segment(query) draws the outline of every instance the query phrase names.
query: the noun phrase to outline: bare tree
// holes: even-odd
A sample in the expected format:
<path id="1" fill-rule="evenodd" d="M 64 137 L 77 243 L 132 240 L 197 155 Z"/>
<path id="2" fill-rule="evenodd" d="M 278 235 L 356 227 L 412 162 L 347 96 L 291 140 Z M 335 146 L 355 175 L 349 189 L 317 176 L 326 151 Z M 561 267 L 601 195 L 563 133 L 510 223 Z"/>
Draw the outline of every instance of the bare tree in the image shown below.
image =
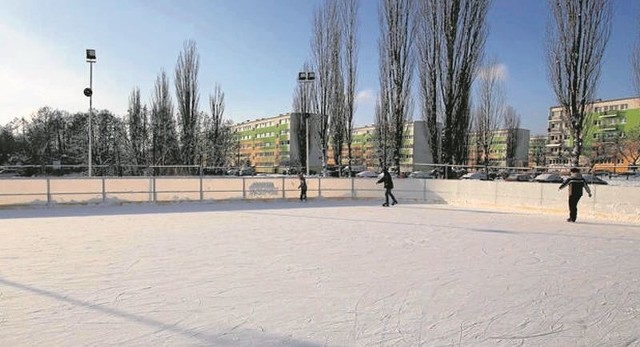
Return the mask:
<path id="1" fill-rule="evenodd" d="M 346 118 L 345 88 L 344 77 L 342 71 L 343 66 L 342 61 L 342 23 L 339 16 L 338 16 L 329 36 L 330 52 L 330 72 L 329 76 L 330 80 L 329 86 L 330 90 L 330 99 L 328 108 L 330 116 L 330 142 L 333 149 L 334 162 L 338 169 L 339 174 L 343 171 L 341 170 L 342 158 L 342 147 L 345 142 Z"/>
<path id="2" fill-rule="evenodd" d="M 420 83 L 423 113 L 427 120 L 434 128 L 430 130 L 430 142 L 435 159 L 447 164 L 462 164 L 467 160 L 468 142 L 468 132 L 470 128 L 470 106 L 472 84 L 483 54 L 487 33 L 486 19 L 490 2 L 486 0 L 424 0 L 422 4 L 419 29 Z M 442 136 L 440 141 L 436 125 L 438 120 L 443 122 Z"/>
<path id="3" fill-rule="evenodd" d="M 379 43 L 379 53 L 381 96 L 381 109 L 382 117 L 389 120 L 392 139 L 392 157 L 395 168 L 400 171 L 400 161 L 402 153 L 405 125 L 409 118 L 411 102 L 410 95 L 410 87 L 413 74 L 414 60 L 412 54 L 412 49 L 415 33 L 412 21 L 415 4 L 414 0 L 381 0 L 379 7 L 380 34 Z"/>
<path id="4" fill-rule="evenodd" d="M 622 158 L 629 163 L 633 172 L 637 171 L 638 166 L 640 159 L 640 125 L 636 125 L 636 126 L 629 129 L 625 132 L 624 136 L 617 138 L 615 143 L 618 151 Z"/>
<path id="5" fill-rule="evenodd" d="M 441 43 L 442 11 L 438 11 L 438 3 L 442 0 L 424 0 L 419 2 L 417 25 L 417 36 L 416 41 L 417 51 L 420 100 L 420 104 L 423 118 L 427 127 L 429 145 L 431 149 L 433 161 L 436 164 L 440 163 L 441 157 L 440 147 L 441 141 L 441 132 L 438 124 L 442 124 L 441 107 L 441 95 L 439 95 L 438 78 L 440 71 Z"/>
<path id="6" fill-rule="evenodd" d="M 225 154 L 230 150 L 224 147 L 230 144 L 227 138 L 228 132 L 225 128 L 225 123 L 223 118 L 225 109 L 225 95 L 220 86 L 221 85 L 215 84 L 213 93 L 209 98 L 209 104 L 211 113 L 210 117 L 205 115 L 205 135 L 204 147 L 201 151 L 210 161 L 216 169 L 220 169 L 226 162 Z"/>
<path id="7" fill-rule="evenodd" d="M 544 166 L 546 163 L 546 143 L 547 145 L 546 136 L 541 138 L 534 138 L 531 144 L 530 153 L 531 151 L 531 158 L 535 166 Z"/>
<path id="8" fill-rule="evenodd" d="M 573 144 L 571 156 L 571 166 L 579 166 L 579 160 L 583 150 L 583 130 L 585 126 L 589 107 L 593 103 L 601 69 L 601 64 L 611 29 L 611 3 L 607 0 L 582 0 L 570 1 L 548 0 L 552 13 L 552 20 L 547 27 L 546 47 L 548 74 L 558 102 L 563 109 L 563 116 L 569 125 Z"/>
<path id="9" fill-rule="evenodd" d="M 306 150 L 307 132 L 307 124 L 308 117 L 312 117 L 317 116 L 318 108 L 316 96 L 316 86 L 313 81 L 305 80 L 298 83 L 294 93 L 293 104 L 293 109 L 295 116 L 299 117 L 298 121 L 294 123 L 297 127 L 290 132 L 297 137 L 297 141 L 290 141 L 290 145 L 296 142 L 297 148 L 291 148 L 290 152 L 294 152 L 298 154 L 296 162 L 290 162 L 289 165 L 298 165 L 300 169 L 307 166 Z M 309 63 L 304 63 L 302 71 L 308 72 L 312 70 Z"/>
<path id="10" fill-rule="evenodd" d="M 521 120 L 520 116 L 515 109 L 511 105 L 506 105 L 504 112 L 504 127 L 506 131 L 506 165 L 509 167 L 514 167 L 516 164 L 518 144 L 520 141 L 519 135 L 519 131 Z"/>
<path id="11" fill-rule="evenodd" d="M 178 141 L 173 105 L 169 89 L 169 81 L 165 71 L 161 71 L 156 80 L 151 102 L 151 156 L 153 165 L 170 165 L 178 163 L 179 152 Z"/>
<path id="12" fill-rule="evenodd" d="M 332 99 L 335 86 L 332 85 L 332 71 L 334 67 L 332 64 L 333 50 L 337 48 L 334 45 L 336 41 L 334 36 L 339 33 L 339 20 L 337 0 L 327 0 L 324 7 L 317 10 L 314 15 L 314 34 L 311 46 L 316 80 L 316 102 L 318 106 L 319 128 L 318 130 L 322 155 L 322 171 L 326 173 L 327 159 L 327 153 L 329 137 L 330 116 Z"/>
<path id="13" fill-rule="evenodd" d="M 353 164 L 352 149 L 354 120 L 354 116 L 356 107 L 355 102 L 355 97 L 357 81 L 358 42 L 357 37 L 359 0 L 344 0 L 342 3 L 342 17 L 344 32 L 344 51 L 345 55 L 343 72 L 345 73 L 345 140 L 347 147 L 347 151 L 349 171 L 350 176 Z"/>
<path id="14" fill-rule="evenodd" d="M 388 109 L 387 101 L 384 97 L 385 93 L 381 93 L 381 97 L 376 101 L 375 116 L 375 132 L 373 137 L 375 144 L 375 156 L 377 159 L 380 167 L 385 168 L 390 166 L 391 151 L 392 145 L 391 122 L 389 118 L 389 113 L 382 110 Z"/>
<path id="15" fill-rule="evenodd" d="M 633 83 L 636 91 L 637 95 L 640 95 L 640 27 L 636 36 L 636 40 L 635 44 L 632 49 L 631 56 L 631 63 Z M 640 13 L 637 18 L 640 19 Z"/>
<path id="16" fill-rule="evenodd" d="M 475 127 L 474 132 L 477 146 L 481 151 L 480 156 L 487 175 L 490 158 L 490 151 L 494 144 L 494 138 L 497 131 L 503 123 L 505 103 L 505 93 L 500 70 L 496 61 L 492 59 L 480 70 L 479 77 L 479 86 L 477 92 L 478 105 L 475 112 Z"/>
<path id="17" fill-rule="evenodd" d="M 175 70 L 175 84 L 178 109 L 179 122 L 181 133 L 181 157 L 186 165 L 191 165 L 195 164 L 197 155 L 196 151 L 197 137 L 199 122 L 198 102 L 199 102 L 198 80 L 199 60 L 195 41 L 189 40 L 184 43 L 183 51 L 180 53 Z"/>
<path id="18" fill-rule="evenodd" d="M 128 126 L 132 161 L 133 165 L 147 165 L 149 144 L 148 137 L 149 124 L 148 117 L 145 106 L 141 104 L 140 92 L 139 88 L 134 88 L 131 93 L 129 98 L 128 119 Z M 134 172 L 138 172 L 137 168 Z"/>

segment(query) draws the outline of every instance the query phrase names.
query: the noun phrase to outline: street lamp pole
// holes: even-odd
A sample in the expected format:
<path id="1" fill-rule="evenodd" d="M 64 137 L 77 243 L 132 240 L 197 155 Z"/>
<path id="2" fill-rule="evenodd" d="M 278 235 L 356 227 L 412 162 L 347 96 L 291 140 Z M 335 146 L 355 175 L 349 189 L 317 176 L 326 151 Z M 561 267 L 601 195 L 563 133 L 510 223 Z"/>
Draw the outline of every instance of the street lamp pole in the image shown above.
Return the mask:
<path id="1" fill-rule="evenodd" d="M 309 154 L 310 156 L 309 150 L 309 113 L 305 114 L 306 130 L 306 174 L 308 177 L 310 173 Z"/>
<path id="2" fill-rule="evenodd" d="M 309 132 L 309 119 L 310 115 L 307 111 L 307 94 L 306 87 L 303 91 L 302 96 L 303 100 L 301 102 L 303 110 L 302 109 L 305 118 L 305 122 L 306 136 L 305 134 L 306 142 L 306 175 L 309 176 L 310 174 L 310 150 L 309 143 L 310 139 Z M 315 72 L 304 71 L 306 72 L 298 72 L 298 81 L 304 85 L 315 82 Z"/>
<path id="3" fill-rule="evenodd" d="M 96 55 L 94 49 L 86 49 L 86 60 L 90 66 L 90 84 L 89 88 L 84 88 L 84 95 L 89 97 L 89 108 L 88 133 L 89 139 L 88 144 L 88 176 L 91 177 L 92 175 L 92 116 L 93 112 L 92 103 L 92 93 L 93 95 L 92 86 L 92 67 L 96 60 Z"/>

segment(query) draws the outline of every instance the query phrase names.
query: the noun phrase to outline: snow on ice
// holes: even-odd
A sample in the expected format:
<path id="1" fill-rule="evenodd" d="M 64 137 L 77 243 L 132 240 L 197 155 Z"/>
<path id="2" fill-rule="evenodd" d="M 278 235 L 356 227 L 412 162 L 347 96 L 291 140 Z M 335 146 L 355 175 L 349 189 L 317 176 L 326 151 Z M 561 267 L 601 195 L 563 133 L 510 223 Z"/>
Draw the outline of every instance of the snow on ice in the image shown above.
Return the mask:
<path id="1" fill-rule="evenodd" d="M 383 209 L 377 202 L 316 200 L 303 203 L 288 201 L 191 204 L 61 207 L 0 210 L 0 345 L 5 346 L 362 346 L 640 346 L 640 229 L 637 225 L 579 218 L 578 223 L 567 223 L 562 216 L 503 212 L 441 205 L 405 204 Z"/>

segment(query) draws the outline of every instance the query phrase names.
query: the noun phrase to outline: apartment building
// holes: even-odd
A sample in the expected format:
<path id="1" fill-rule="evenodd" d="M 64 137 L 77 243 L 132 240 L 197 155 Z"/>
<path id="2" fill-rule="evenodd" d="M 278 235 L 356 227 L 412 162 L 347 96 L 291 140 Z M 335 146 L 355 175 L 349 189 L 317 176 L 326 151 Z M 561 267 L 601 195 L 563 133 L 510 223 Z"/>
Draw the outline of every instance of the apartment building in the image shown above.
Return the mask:
<path id="1" fill-rule="evenodd" d="M 528 129 L 516 128 L 518 129 L 502 129 L 496 130 L 493 134 L 493 140 L 489 150 L 488 157 L 489 165 L 501 167 L 524 167 L 528 166 L 529 160 L 529 154 L 530 132 Z M 479 134 L 470 132 L 469 138 L 468 165 L 483 165 L 485 156 L 484 151 L 476 140 Z"/>
<path id="2" fill-rule="evenodd" d="M 306 155 L 307 137 L 304 127 L 308 120 L 309 128 L 308 138 L 309 152 L 309 163 L 311 171 L 320 172 L 322 164 L 322 151 L 320 147 L 319 120 L 317 116 L 297 113 L 289 113 L 276 116 L 247 121 L 232 126 L 237 141 L 236 166 L 253 166 L 258 173 L 275 173 L 280 172 L 290 167 L 302 167 L 303 159 Z M 413 121 L 405 124 L 404 141 L 400 161 L 401 171 L 415 171 L 425 164 L 432 163 L 432 157 L 427 135 L 427 127 L 425 121 Z M 376 153 L 377 147 L 375 139 L 375 125 L 353 128 L 352 153 L 352 166 L 356 166 L 366 169 L 375 169 L 380 168 Z M 327 151 L 327 164 L 331 166 L 337 166 L 332 147 L 329 143 Z M 345 144 L 341 152 L 341 166 L 348 166 L 348 150 Z"/>
<path id="3" fill-rule="evenodd" d="M 629 165 L 615 151 L 610 149 L 615 140 L 625 136 L 625 130 L 640 125 L 640 97 L 605 100 L 599 100 L 592 105 L 588 114 L 583 132 L 583 150 L 584 158 L 581 158 L 581 163 L 587 164 L 594 160 L 601 166 L 606 165 L 616 165 L 622 169 Z M 565 166 L 569 164 L 573 140 L 569 122 L 561 106 L 550 107 L 548 119 L 548 129 L 546 150 L 547 166 Z"/>
<path id="4" fill-rule="evenodd" d="M 321 166 L 321 153 L 318 143 L 318 121 L 316 116 L 297 113 L 287 113 L 272 117 L 246 121 L 232 126 L 237 142 L 236 166 L 253 166 L 258 173 L 276 173 L 285 168 L 294 167 L 301 167 L 302 157 L 306 151 L 306 142 L 304 124 L 309 124 L 309 165 L 316 170 Z"/>
<path id="5" fill-rule="evenodd" d="M 423 120 L 407 122 L 403 132 L 403 145 L 399 155 L 400 171 L 406 172 L 417 171 L 429 164 L 433 164 L 431 147 L 428 141 L 428 131 L 426 123 Z M 376 151 L 379 151 L 375 138 L 375 125 L 368 125 L 366 126 L 353 128 L 352 155 L 354 159 L 352 165 L 363 167 L 369 169 L 378 169 L 380 165 Z M 342 149 L 341 156 L 342 166 L 348 165 L 348 150 L 345 144 Z M 330 149 L 328 165 L 336 165 L 333 155 L 334 151 Z M 393 162 L 393 158 L 389 158 L 389 162 Z"/>

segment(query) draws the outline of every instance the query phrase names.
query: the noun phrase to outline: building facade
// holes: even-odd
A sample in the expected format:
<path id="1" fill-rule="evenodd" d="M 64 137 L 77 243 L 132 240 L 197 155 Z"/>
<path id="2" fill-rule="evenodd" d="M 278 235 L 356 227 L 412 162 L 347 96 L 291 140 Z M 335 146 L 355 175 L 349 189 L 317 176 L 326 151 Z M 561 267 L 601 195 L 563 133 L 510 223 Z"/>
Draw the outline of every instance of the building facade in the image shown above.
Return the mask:
<path id="1" fill-rule="evenodd" d="M 623 170 L 629 165 L 617 152 L 614 147 L 617 140 L 624 137 L 627 130 L 634 127 L 640 126 L 640 98 L 635 97 L 621 99 L 599 100 L 591 106 L 585 121 L 583 132 L 583 155 L 580 159 L 581 165 L 593 165 L 596 170 L 598 166 L 613 166 Z M 546 165 L 564 167 L 569 165 L 573 144 L 573 140 L 569 122 L 561 106 L 550 107 L 548 118 L 548 129 L 546 149 Z"/>
<path id="2" fill-rule="evenodd" d="M 306 115 L 297 113 L 287 113 L 272 117 L 247 121 L 231 126 L 237 142 L 237 150 L 235 163 L 237 167 L 253 167 L 257 173 L 276 173 L 291 167 L 302 167 L 302 157 L 306 155 L 306 134 L 304 126 L 307 122 Z M 319 143 L 318 124 L 317 117 L 309 116 L 309 165 L 317 171 L 321 164 Z"/>
<path id="3" fill-rule="evenodd" d="M 515 129 L 500 129 L 495 131 L 493 135 L 493 140 L 487 154 L 484 153 L 484 149 L 477 143 L 476 138 L 478 137 L 477 133 L 469 133 L 469 139 L 468 164 L 472 166 L 484 164 L 485 155 L 488 156 L 488 161 L 490 166 L 505 167 L 527 167 L 529 162 L 529 154 L 530 132 L 528 129 L 517 128 Z"/>
<path id="4" fill-rule="evenodd" d="M 262 118 L 243 122 L 232 126 L 237 143 L 234 164 L 238 167 L 253 167 L 257 173 L 279 173 L 291 168 L 302 169 L 304 160 L 306 156 L 307 136 L 305 129 L 308 120 L 309 127 L 308 138 L 310 172 L 320 172 L 322 168 L 322 150 L 320 146 L 319 120 L 317 116 L 297 113 L 286 113 L 274 117 Z M 425 165 L 433 162 L 429 142 L 426 121 L 413 121 L 405 124 L 404 140 L 400 161 L 400 171 L 414 171 Z M 380 165 L 377 154 L 378 148 L 375 138 L 375 125 L 353 128 L 352 144 L 351 148 L 353 160 L 351 164 L 354 168 L 378 170 Z M 327 165 L 331 167 L 337 167 L 331 144 L 327 150 Z M 344 144 L 341 154 L 341 162 L 339 166 L 343 167 L 348 165 L 348 148 Z"/>

